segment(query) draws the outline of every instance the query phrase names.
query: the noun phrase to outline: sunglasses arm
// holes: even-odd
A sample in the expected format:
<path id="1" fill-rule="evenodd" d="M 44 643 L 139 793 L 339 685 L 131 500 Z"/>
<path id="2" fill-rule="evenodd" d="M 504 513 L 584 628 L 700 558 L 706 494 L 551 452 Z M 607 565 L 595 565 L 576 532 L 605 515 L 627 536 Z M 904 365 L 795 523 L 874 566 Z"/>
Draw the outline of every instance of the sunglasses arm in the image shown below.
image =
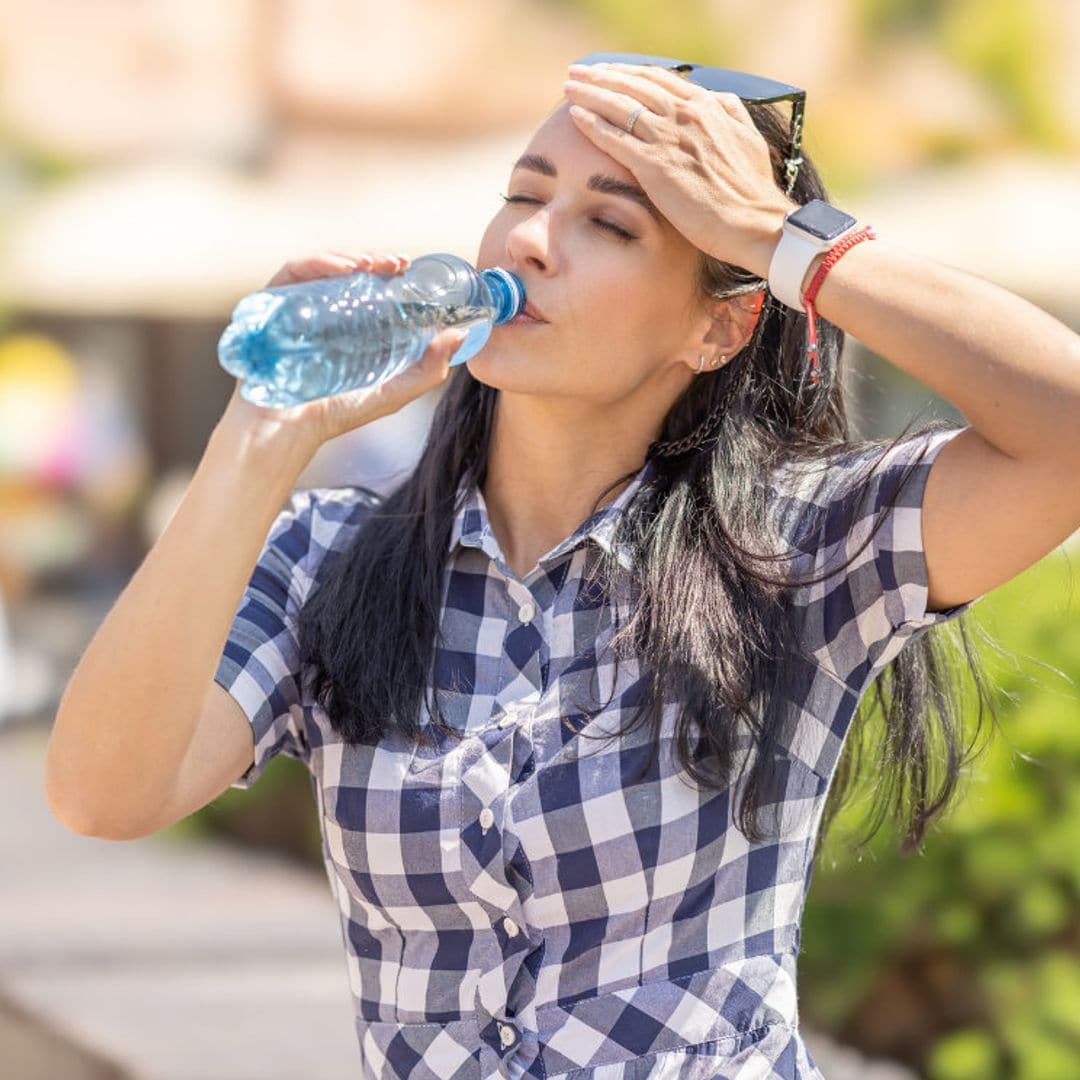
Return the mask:
<path id="1" fill-rule="evenodd" d="M 801 153 L 803 118 L 805 107 L 805 98 L 799 98 L 792 102 L 791 124 L 788 155 L 785 162 L 786 195 L 791 196 L 803 159 Z"/>

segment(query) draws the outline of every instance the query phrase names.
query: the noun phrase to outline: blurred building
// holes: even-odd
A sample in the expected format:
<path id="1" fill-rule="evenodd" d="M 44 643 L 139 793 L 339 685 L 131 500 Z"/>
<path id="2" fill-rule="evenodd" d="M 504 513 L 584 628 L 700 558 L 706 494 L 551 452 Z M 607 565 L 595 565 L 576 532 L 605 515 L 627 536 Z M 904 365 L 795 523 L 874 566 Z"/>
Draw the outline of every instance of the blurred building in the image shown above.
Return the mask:
<path id="1" fill-rule="evenodd" d="M 524 2 L 471 1 L 450 6 L 405 0 L 386 7 L 335 0 L 236 0 L 231 4 L 112 2 L 78 5 L 50 0 L 28 6 L 0 0 L 0 134 L 8 151 L 0 185 L 0 304 L 10 312 L 11 328 L 43 337 L 74 357 L 84 383 L 105 371 L 135 420 L 145 451 L 145 476 L 134 480 L 112 515 L 70 560 L 109 562 L 128 572 L 168 515 L 168 497 L 178 497 L 234 384 L 216 363 L 216 342 L 237 299 L 264 284 L 286 259 L 316 249 L 403 251 L 413 256 L 442 248 L 472 258 L 512 162 L 538 118 L 555 104 L 563 67 L 593 46 L 584 25 L 567 13 Z M 323 448 L 302 483 L 367 483 L 382 490 L 405 473 L 419 451 L 437 395 L 430 394 L 396 414 Z M 79 504 L 80 520 L 94 509 L 70 491 L 42 491 L 36 477 L 6 471 L 0 496 L 9 544 L 0 532 L 0 567 L 7 566 L 8 592 L 22 594 L 44 565 L 29 565 L 58 501 Z M 512 38 L 529 42 L 526 50 L 505 47 Z M 50 533 L 72 535 L 57 523 Z"/>
<path id="2" fill-rule="evenodd" d="M 288 258 L 316 249 L 405 251 L 452 250 L 471 259 L 513 161 L 538 118 L 556 103 L 563 67 L 594 46 L 583 23 L 567 12 L 517 0 L 466 0 L 453 6 L 397 0 L 391 5 L 357 4 L 348 0 L 233 0 L 229 3 L 107 0 L 90 5 L 48 0 L 29 5 L 0 0 L 0 348 L 7 339 L 9 363 L 0 370 L 0 409 L 9 419 L 0 459 L 0 613 L 9 612 L 13 632 L 0 638 L 0 666 L 16 670 L 15 687 L 0 707 L 24 712 L 40 703 L 43 666 L 26 639 L 48 641 L 60 685 L 90 632 L 173 511 L 235 383 L 216 363 L 216 342 L 237 299 L 264 284 Z M 437 394 L 323 447 L 299 484 L 364 483 L 383 491 L 404 476 L 420 451 Z M 38 359 L 47 353 L 63 378 L 44 380 Z"/>
<path id="3" fill-rule="evenodd" d="M 25 318 L 114 320 L 118 339 L 133 330 L 157 374 L 184 360 L 168 387 L 173 393 L 205 367 L 222 320 L 240 296 L 264 282 L 287 257 L 321 246 L 420 251 L 444 245 L 469 256 L 492 209 L 511 151 L 556 99 L 560 70 L 590 42 L 574 18 L 536 5 L 475 0 L 450 6 L 404 0 L 393 5 L 359 5 L 347 0 L 243 0 L 222 4 L 111 2 L 84 6 L 49 0 L 29 6 L 1 0 L 0 124 L 14 147 L 46 148 L 81 171 L 75 179 L 8 199 L 19 213 L 7 222 L 5 300 Z M 154 416 L 155 465 L 189 459 L 194 445 L 168 432 L 168 418 Z M 199 387 L 220 400 L 226 379 Z M 506 49 L 511 33 L 529 41 L 529 49 Z M 191 402 L 199 428 L 216 403 L 203 410 Z M 186 408 L 171 392 L 171 407 Z"/>
<path id="4" fill-rule="evenodd" d="M 265 283 L 287 258 L 315 249 L 455 252 L 471 259 L 513 162 L 541 118 L 560 100 L 564 66 L 586 51 L 624 46 L 578 5 L 531 0 L 404 0 L 378 5 L 346 0 L 99 0 L 93 4 L 0 1 L 0 333 L 51 342 L 77 373 L 77 423 L 22 425 L 46 469 L 0 466 L 0 593 L 23 597 L 41 580 L 65 570 L 124 580 L 168 518 L 234 385 L 216 361 L 216 342 L 237 299 Z M 838 189 L 845 204 L 896 242 L 995 280 L 1077 327 L 1080 317 L 1062 236 L 1077 233 L 1077 159 L 1033 154 L 1009 142 L 1004 107 L 984 83 L 951 65 L 925 36 L 900 33 L 870 48 L 859 25 L 857 0 L 778 1 L 765 17 L 752 0 L 725 0 L 700 6 L 709 29 L 699 54 L 809 87 L 807 145 L 826 169 L 858 140 L 860 162 L 889 176 L 888 184 Z M 392 416 L 324 446 L 301 483 L 364 483 L 385 490 L 409 470 L 420 448 L 438 394 L 430 394 Z M 1060 122 L 1080 147 L 1080 8 L 1070 0 L 1036 0 L 1053 39 L 1039 61 L 1061 93 Z M 853 390 L 873 429 L 897 427 L 927 395 L 884 366 Z M 941 147 L 981 139 L 991 153 L 926 170 Z M 27 414 L 25 381 L 10 412 Z M 42 416 L 64 416 L 58 400 Z"/>

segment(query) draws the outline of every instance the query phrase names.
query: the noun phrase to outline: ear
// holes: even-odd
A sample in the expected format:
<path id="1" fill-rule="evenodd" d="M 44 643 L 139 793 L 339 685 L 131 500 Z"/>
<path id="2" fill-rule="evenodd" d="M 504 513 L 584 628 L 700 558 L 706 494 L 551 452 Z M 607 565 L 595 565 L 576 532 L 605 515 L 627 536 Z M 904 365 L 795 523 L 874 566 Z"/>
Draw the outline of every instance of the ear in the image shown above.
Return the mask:
<path id="1" fill-rule="evenodd" d="M 726 299 L 711 299 L 707 301 L 701 322 L 701 332 L 695 341 L 696 353 L 686 361 L 696 374 L 699 366 L 699 356 L 704 356 L 704 370 L 715 370 L 727 363 L 742 350 L 753 336 L 767 292 L 763 286 L 761 290 Z"/>

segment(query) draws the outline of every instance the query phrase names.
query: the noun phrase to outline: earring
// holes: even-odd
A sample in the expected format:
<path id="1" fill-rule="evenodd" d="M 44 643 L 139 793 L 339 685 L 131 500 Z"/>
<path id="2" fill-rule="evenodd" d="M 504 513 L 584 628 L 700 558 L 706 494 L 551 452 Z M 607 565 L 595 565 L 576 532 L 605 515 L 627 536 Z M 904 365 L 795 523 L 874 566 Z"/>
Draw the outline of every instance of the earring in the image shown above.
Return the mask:
<path id="1" fill-rule="evenodd" d="M 698 374 L 702 373 L 704 365 L 705 358 L 703 354 L 699 354 L 699 361 Z"/>
<path id="2" fill-rule="evenodd" d="M 721 367 L 726 363 L 727 359 L 726 354 L 722 354 L 719 362 Z"/>

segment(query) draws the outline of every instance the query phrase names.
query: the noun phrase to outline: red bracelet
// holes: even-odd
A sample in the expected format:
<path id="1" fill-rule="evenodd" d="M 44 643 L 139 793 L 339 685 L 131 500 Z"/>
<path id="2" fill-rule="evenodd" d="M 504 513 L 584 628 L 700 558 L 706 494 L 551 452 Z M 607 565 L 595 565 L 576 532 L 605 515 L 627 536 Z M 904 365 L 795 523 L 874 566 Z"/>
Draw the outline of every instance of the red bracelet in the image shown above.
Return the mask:
<path id="1" fill-rule="evenodd" d="M 813 303 L 825 277 L 829 271 L 849 249 L 864 240 L 877 238 L 872 225 L 868 225 L 846 236 L 830 249 L 817 270 L 803 296 L 807 320 L 807 352 L 811 361 L 811 383 L 816 386 L 820 383 L 819 372 L 816 318 Z"/>

